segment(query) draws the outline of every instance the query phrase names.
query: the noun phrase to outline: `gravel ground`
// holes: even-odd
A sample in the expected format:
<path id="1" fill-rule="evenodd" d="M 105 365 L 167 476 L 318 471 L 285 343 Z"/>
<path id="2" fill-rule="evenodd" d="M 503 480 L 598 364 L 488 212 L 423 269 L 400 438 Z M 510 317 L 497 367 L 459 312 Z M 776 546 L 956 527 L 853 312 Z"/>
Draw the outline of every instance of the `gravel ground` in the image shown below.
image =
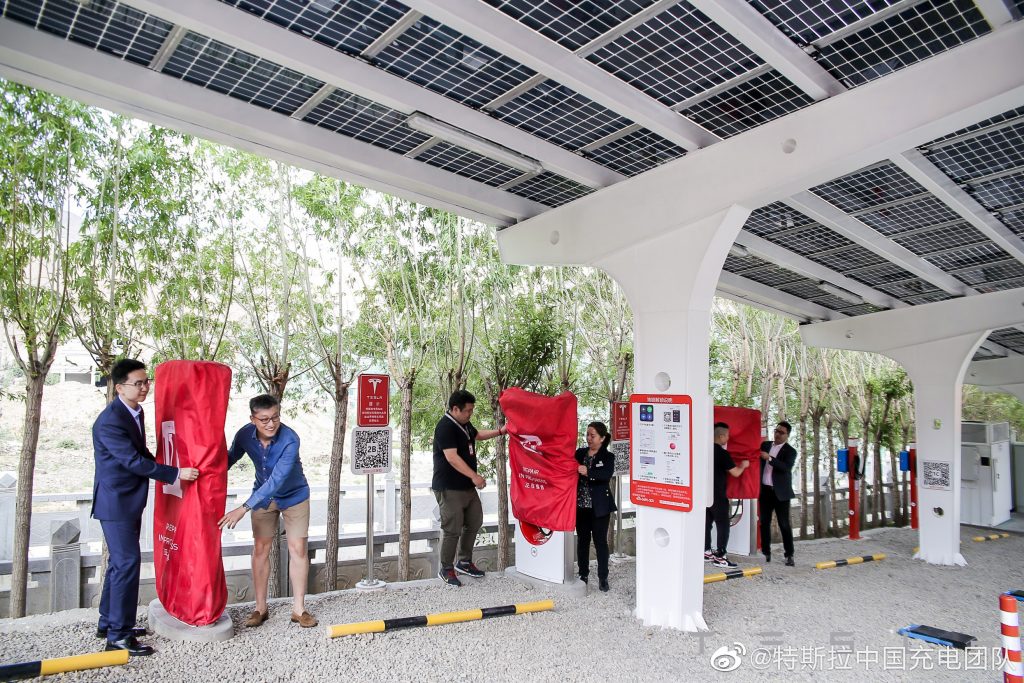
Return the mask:
<path id="1" fill-rule="evenodd" d="M 226 643 L 198 644 L 147 638 L 159 649 L 154 657 L 132 659 L 127 666 L 64 675 L 63 681 L 244 681 L 349 679 L 391 681 L 586 680 L 603 681 L 734 680 L 739 676 L 761 680 L 807 680 L 824 675 L 836 680 L 925 680 L 929 681 L 998 680 L 990 649 L 999 645 L 998 593 L 1024 587 L 1024 536 L 977 544 L 969 538 L 979 532 L 964 528 L 962 550 L 969 567 L 934 567 L 910 559 L 918 534 L 904 528 L 867 532 L 861 541 L 826 540 L 797 543 L 797 568 L 786 568 L 777 561 L 764 566 L 764 575 L 705 586 L 704 616 L 713 631 L 702 635 L 645 627 L 632 617 L 635 571 L 631 561 L 611 566 L 611 593 L 592 592 L 584 598 L 559 597 L 494 574 L 480 580 L 466 579 L 463 589 L 444 587 L 439 582 L 372 594 L 344 592 L 312 597 L 308 606 L 324 625 L 508 604 L 554 597 L 555 612 L 496 618 L 486 621 L 327 640 L 323 627 L 304 631 L 288 621 L 288 601 L 273 602 L 270 621 L 256 630 L 238 627 L 252 603 L 230 607 L 237 635 Z M 0 625 L 0 662 L 6 663 L 96 651 L 95 610 L 85 609 L 6 622 Z M 968 663 L 961 652 L 952 662 L 942 659 L 951 651 L 902 639 L 895 630 L 912 622 L 972 634 L 988 649 L 985 672 L 979 660 Z M 737 671 L 723 674 L 710 667 L 712 652 L 739 642 L 746 652 Z M 886 552 L 885 561 L 824 571 L 812 569 L 815 561 Z M 773 642 L 782 647 L 782 663 L 755 663 L 754 651 Z M 830 656 L 830 651 L 852 641 L 853 657 Z M 884 648 L 889 648 L 890 668 L 883 667 Z"/>

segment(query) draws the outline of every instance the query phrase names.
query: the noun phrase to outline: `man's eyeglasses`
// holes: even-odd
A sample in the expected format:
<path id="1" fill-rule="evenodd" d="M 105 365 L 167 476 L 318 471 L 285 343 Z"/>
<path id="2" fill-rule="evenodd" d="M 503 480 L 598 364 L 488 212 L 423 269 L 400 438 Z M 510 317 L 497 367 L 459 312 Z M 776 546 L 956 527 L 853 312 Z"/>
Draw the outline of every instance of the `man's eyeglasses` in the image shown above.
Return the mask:
<path id="1" fill-rule="evenodd" d="M 280 423 L 281 419 L 280 415 L 270 417 L 266 418 L 259 418 L 253 417 L 254 420 L 264 426 L 272 424 Z"/>
<path id="2" fill-rule="evenodd" d="M 152 378 L 147 378 L 144 380 L 140 380 L 133 382 L 127 382 L 121 383 L 121 385 L 128 386 L 132 386 L 140 390 L 143 388 L 148 388 L 152 382 Z"/>

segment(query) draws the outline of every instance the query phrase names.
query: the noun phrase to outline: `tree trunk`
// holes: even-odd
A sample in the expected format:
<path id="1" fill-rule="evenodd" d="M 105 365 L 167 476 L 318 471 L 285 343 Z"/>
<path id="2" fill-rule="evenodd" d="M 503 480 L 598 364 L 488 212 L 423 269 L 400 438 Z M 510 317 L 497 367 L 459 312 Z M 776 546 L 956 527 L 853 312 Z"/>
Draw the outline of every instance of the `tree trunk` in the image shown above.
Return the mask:
<path id="1" fill-rule="evenodd" d="M 27 608 L 28 561 L 32 508 L 33 481 L 40 424 L 42 396 L 47 372 L 43 371 L 40 375 L 35 377 L 29 376 L 26 381 L 26 408 L 23 426 L 22 448 L 20 453 L 16 499 L 15 530 L 11 582 L 9 615 L 13 618 L 25 617 Z"/>
<path id="2" fill-rule="evenodd" d="M 400 440 L 401 478 L 400 482 L 401 492 L 401 514 L 399 546 L 399 581 L 406 581 L 410 580 L 410 542 L 411 520 L 411 420 L 415 374 L 412 370 L 405 382 L 399 382 L 401 389 Z"/>
<path id="3" fill-rule="evenodd" d="M 826 419 L 825 429 L 826 439 L 826 455 L 829 465 L 828 469 L 829 483 L 830 509 L 830 514 L 828 522 L 830 536 L 837 536 L 838 534 L 836 515 L 836 484 L 835 457 L 833 457 L 833 448 L 834 444 L 833 433 L 833 422 L 831 412 Z"/>
<path id="4" fill-rule="evenodd" d="M 281 520 L 279 515 L 275 536 L 270 548 L 269 559 L 268 590 L 268 598 L 281 598 L 279 569 L 280 565 L 280 542 L 282 534 Z M 268 363 L 267 368 L 263 378 L 268 386 L 268 393 L 281 401 L 283 396 L 288 379 L 288 370 L 286 366 L 283 370 L 276 363 L 272 365 Z"/>
<path id="5" fill-rule="evenodd" d="M 344 440 L 347 423 L 348 396 L 349 386 L 340 376 L 335 376 L 335 405 L 336 409 L 331 457 L 328 479 L 328 487 L 325 569 L 322 576 L 321 591 L 337 591 L 337 568 L 340 527 L 340 481 L 343 464 Z"/>
<path id="6" fill-rule="evenodd" d="M 800 492 L 801 511 L 800 534 L 800 539 L 805 539 L 807 535 L 808 512 L 807 497 L 808 484 L 807 459 L 807 429 L 806 414 L 800 414 L 800 467 L 801 471 L 800 478 L 801 483 Z"/>
<path id="7" fill-rule="evenodd" d="M 495 461 L 496 483 L 498 498 L 498 571 L 504 571 L 511 563 L 510 554 L 511 540 L 508 528 L 509 518 L 508 481 L 507 456 L 507 444 L 506 437 L 501 436 L 496 440 L 495 453 Z M 498 402 L 497 393 L 493 393 L 491 399 L 492 409 L 496 426 L 499 430 L 506 422 L 505 417 Z"/>
<path id="8" fill-rule="evenodd" d="M 821 451 L 820 442 L 821 412 L 815 409 L 812 413 L 813 457 L 812 477 L 813 493 L 812 503 L 813 515 L 814 537 L 820 539 L 823 535 L 823 528 L 822 509 L 820 497 L 820 479 L 819 468 Z"/>

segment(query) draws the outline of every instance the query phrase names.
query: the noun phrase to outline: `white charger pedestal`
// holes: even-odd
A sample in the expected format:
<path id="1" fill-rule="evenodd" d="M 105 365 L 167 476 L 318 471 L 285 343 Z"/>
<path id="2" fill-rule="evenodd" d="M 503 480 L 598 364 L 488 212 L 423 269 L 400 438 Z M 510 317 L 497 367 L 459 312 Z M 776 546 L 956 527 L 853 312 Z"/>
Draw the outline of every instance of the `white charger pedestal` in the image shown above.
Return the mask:
<path id="1" fill-rule="evenodd" d="M 506 569 L 506 575 L 535 587 L 547 589 L 574 596 L 584 596 L 587 592 L 587 584 L 577 578 L 574 569 L 574 553 L 575 537 L 574 533 L 553 531 L 546 541 L 538 545 L 526 539 L 517 520 L 515 526 L 515 566 Z"/>
<path id="2" fill-rule="evenodd" d="M 741 504 L 739 514 L 729 520 L 731 525 L 729 539 L 726 550 L 729 555 L 735 555 L 750 556 L 756 553 L 756 500 L 739 500 Z M 712 528 L 712 548 L 717 548 L 717 540 L 718 532 L 717 525 Z M 730 500 L 730 511 L 734 510 L 735 502 Z"/>
<path id="3" fill-rule="evenodd" d="M 196 642 L 221 642 L 232 638 L 234 634 L 233 624 L 230 617 L 226 613 L 221 615 L 215 623 L 205 626 L 193 626 L 177 619 L 164 608 L 157 598 L 150 602 L 148 609 L 148 623 L 151 630 L 158 635 L 173 640 Z"/>

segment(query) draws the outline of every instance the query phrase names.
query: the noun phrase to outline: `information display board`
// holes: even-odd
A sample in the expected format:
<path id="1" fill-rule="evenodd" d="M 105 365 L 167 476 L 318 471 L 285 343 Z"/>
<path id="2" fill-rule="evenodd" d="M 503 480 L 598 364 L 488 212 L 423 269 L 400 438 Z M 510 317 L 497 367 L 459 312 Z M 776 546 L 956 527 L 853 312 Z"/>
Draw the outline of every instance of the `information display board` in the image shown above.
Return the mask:
<path id="1" fill-rule="evenodd" d="M 612 404 L 611 433 L 612 441 L 628 441 L 630 437 L 630 403 L 625 401 L 614 401 Z"/>
<path id="2" fill-rule="evenodd" d="M 683 512 L 691 512 L 693 500 L 692 477 L 693 468 L 692 421 L 692 400 L 688 395 L 633 394 L 630 398 L 631 425 L 630 498 L 635 505 L 658 507 Z"/>
<path id="3" fill-rule="evenodd" d="M 389 398 L 390 376 L 381 374 L 359 374 L 358 382 L 357 425 L 361 427 L 385 427 L 389 425 Z"/>

